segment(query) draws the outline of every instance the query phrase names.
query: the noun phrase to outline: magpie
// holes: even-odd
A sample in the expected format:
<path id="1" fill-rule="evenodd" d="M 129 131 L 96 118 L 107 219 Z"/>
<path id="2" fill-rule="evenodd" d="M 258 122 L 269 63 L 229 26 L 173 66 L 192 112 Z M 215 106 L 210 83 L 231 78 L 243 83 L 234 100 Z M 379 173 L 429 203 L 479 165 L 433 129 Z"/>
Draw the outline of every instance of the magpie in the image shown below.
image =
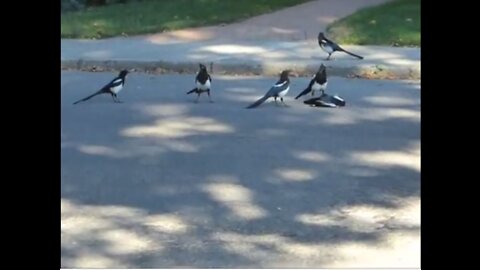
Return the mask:
<path id="1" fill-rule="evenodd" d="M 327 56 L 326 60 L 330 60 L 331 55 L 335 52 L 337 51 L 344 52 L 357 58 L 362 59 L 363 59 L 363 57 L 347 51 L 334 42 L 330 40 L 325 37 L 323 32 L 318 33 L 318 42 L 321 49 L 327 53 L 328 53 L 328 58 Z"/>
<path id="2" fill-rule="evenodd" d="M 304 105 L 305 104 L 315 107 L 342 107 L 346 105 L 346 101 L 342 98 L 337 95 L 329 95 L 325 93 L 322 93 L 320 97 L 312 98 L 304 101 Z"/>
<path id="3" fill-rule="evenodd" d="M 273 85 L 265 95 L 252 104 L 247 107 L 248 109 L 257 107 L 267 100 L 268 98 L 273 97 L 274 97 L 275 103 L 277 102 L 277 98 L 280 97 L 281 102 L 285 105 L 283 98 L 288 92 L 290 87 L 290 82 L 289 77 L 288 77 L 291 72 L 291 70 L 283 70 L 280 75 L 280 79 Z"/>
<path id="4" fill-rule="evenodd" d="M 202 64 L 199 64 L 199 69 L 200 69 L 197 73 L 195 80 L 196 87 L 186 93 L 188 94 L 195 93 L 197 94 L 197 98 L 194 103 L 197 103 L 202 92 L 207 92 L 208 96 L 209 96 L 210 102 L 213 102 L 211 98 L 210 91 L 211 84 L 212 80 L 209 74 L 208 74 L 206 66 Z"/>
<path id="5" fill-rule="evenodd" d="M 115 103 L 123 103 L 118 99 L 117 95 L 122 89 L 125 83 L 126 75 L 127 77 L 128 72 L 127 70 L 124 70 L 120 71 L 119 75 L 107 84 L 95 93 L 73 103 L 74 104 L 88 100 L 97 95 L 102 94 L 109 94 L 113 97 L 112 98 Z"/>
<path id="6" fill-rule="evenodd" d="M 299 99 L 298 98 L 311 92 L 311 95 L 314 96 L 316 90 L 317 91 L 321 91 L 323 94 L 327 86 L 327 81 L 326 68 L 322 63 L 317 72 L 312 79 L 309 84 L 308 87 L 295 97 L 295 99 Z"/>

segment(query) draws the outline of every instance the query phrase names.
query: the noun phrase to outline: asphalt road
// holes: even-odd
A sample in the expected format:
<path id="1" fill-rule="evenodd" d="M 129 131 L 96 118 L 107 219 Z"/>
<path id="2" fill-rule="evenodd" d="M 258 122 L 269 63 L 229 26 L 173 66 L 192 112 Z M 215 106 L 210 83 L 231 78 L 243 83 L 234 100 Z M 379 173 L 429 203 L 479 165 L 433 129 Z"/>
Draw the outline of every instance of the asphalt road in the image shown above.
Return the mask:
<path id="1" fill-rule="evenodd" d="M 212 96 L 215 102 L 210 104 L 204 95 L 198 104 L 193 103 L 195 97 L 184 94 L 194 87 L 194 77 L 190 75 L 170 75 L 154 76 L 134 73 L 127 77 L 127 84 L 118 97 L 125 103 L 113 103 L 111 97 L 104 95 L 76 105 L 71 103 L 92 93 L 116 75 L 112 73 L 62 72 L 61 137 L 62 268 L 151 268 L 188 267 L 255 268 L 295 267 L 321 268 L 340 267 L 420 267 L 420 81 L 387 81 L 329 78 L 328 93 L 341 95 L 348 102 L 344 108 L 311 108 L 292 98 L 308 84 L 309 78 L 292 78 L 292 86 L 286 100 L 288 107 L 275 106 L 272 101 L 250 111 L 244 108 L 266 92 L 277 77 L 239 77 L 213 76 Z"/>

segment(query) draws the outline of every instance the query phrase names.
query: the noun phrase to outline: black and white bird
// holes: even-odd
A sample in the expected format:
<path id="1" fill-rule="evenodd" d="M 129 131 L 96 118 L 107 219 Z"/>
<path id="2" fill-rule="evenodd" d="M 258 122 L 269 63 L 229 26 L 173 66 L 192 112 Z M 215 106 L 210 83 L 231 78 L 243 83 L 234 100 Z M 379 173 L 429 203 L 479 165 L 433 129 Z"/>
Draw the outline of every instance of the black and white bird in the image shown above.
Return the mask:
<path id="1" fill-rule="evenodd" d="M 353 53 L 347 51 L 334 42 L 326 38 L 323 32 L 318 33 L 318 42 L 321 49 L 327 53 L 328 53 L 328 58 L 327 56 L 326 60 L 330 60 L 331 55 L 335 52 L 337 52 L 337 51 L 346 53 L 359 59 L 363 59 L 363 57 Z"/>
<path id="2" fill-rule="evenodd" d="M 118 98 L 117 94 L 123 89 L 125 83 L 126 77 L 129 72 L 130 71 L 124 70 L 122 70 L 116 78 L 115 78 L 95 93 L 73 103 L 74 104 L 88 100 L 97 95 L 104 94 L 109 94 L 113 97 L 112 98 L 115 103 L 123 103 Z"/>
<path id="3" fill-rule="evenodd" d="M 317 72 L 312 79 L 306 89 L 305 89 L 294 98 L 297 99 L 304 95 L 305 95 L 309 93 L 313 96 L 315 95 L 315 91 L 319 91 L 323 94 L 326 88 L 328 83 L 327 80 L 326 68 L 322 63 Z"/>
<path id="4" fill-rule="evenodd" d="M 211 84 L 212 80 L 209 74 L 208 74 L 206 66 L 202 64 L 199 64 L 199 69 L 200 69 L 195 78 L 195 81 L 196 87 L 186 93 L 188 94 L 195 93 L 197 94 L 197 98 L 194 103 L 197 103 L 201 94 L 202 93 L 206 91 L 209 97 L 211 103 L 212 101 L 210 93 Z"/>
<path id="5" fill-rule="evenodd" d="M 312 98 L 304 101 L 304 105 L 305 104 L 315 107 L 330 107 L 334 108 L 338 107 L 342 107 L 346 105 L 346 101 L 342 98 L 337 95 L 329 95 L 325 93 L 322 93 L 320 97 Z"/>
<path id="6" fill-rule="evenodd" d="M 277 102 L 277 98 L 280 98 L 281 102 L 285 104 L 283 99 L 288 92 L 290 87 L 290 82 L 289 77 L 288 77 L 291 72 L 291 70 L 283 70 L 280 75 L 280 79 L 273 85 L 265 95 L 252 104 L 247 107 L 248 108 L 254 108 L 260 105 L 265 102 L 268 98 L 273 97 L 274 97 L 275 102 Z"/>

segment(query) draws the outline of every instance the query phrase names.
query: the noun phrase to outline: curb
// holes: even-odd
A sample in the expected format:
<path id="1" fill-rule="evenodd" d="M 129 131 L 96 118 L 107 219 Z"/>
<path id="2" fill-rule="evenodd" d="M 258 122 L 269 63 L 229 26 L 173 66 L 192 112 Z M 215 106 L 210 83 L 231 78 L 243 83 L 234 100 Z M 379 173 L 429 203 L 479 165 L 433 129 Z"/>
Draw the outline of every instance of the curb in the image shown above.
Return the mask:
<path id="1" fill-rule="evenodd" d="M 192 62 L 144 61 L 124 60 L 61 60 L 61 70 L 98 71 L 118 71 L 122 69 L 133 69 L 137 72 L 141 72 L 157 74 L 176 73 L 195 74 L 198 70 L 198 62 Z M 329 65 L 327 61 L 328 75 L 352 78 L 375 79 L 421 80 L 420 64 L 416 65 L 401 66 L 391 65 L 377 65 L 339 66 Z M 289 62 L 276 62 L 265 64 L 233 63 L 220 63 L 210 62 L 209 67 L 210 73 L 224 75 L 253 75 L 276 76 L 283 69 L 291 69 L 300 76 L 311 76 L 318 70 L 318 64 L 300 64 Z"/>

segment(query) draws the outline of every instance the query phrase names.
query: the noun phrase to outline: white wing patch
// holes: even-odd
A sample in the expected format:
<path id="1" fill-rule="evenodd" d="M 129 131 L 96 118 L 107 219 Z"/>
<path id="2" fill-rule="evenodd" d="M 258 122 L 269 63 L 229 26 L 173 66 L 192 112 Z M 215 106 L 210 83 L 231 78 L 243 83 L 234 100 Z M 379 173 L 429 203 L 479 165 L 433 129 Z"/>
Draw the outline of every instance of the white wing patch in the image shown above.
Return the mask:
<path id="1" fill-rule="evenodd" d="M 115 80 L 111 83 L 113 84 L 116 84 L 121 82 L 122 80 L 122 78 L 119 78 Z"/>
<path id="2" fill-rule="evenodd" d="M 343 102 L 344 102 L 344 99 L 343 99 L 336 95 L 334 95 L 334 99 L 335 98 Z"/>
<path id="3" fill-rule="evenodd" d="M 337 107 L 337 105 L 336 104 L 324 101 L 321 101 L 322 104 L 329 107 Z"/>
<path id="4" fill-rule="evenodd" d="M 287 83 L 287 81 L 283 81 L 285 82 L 278 84 L 276 84 L 272 87 L 281 87 Z"/>

